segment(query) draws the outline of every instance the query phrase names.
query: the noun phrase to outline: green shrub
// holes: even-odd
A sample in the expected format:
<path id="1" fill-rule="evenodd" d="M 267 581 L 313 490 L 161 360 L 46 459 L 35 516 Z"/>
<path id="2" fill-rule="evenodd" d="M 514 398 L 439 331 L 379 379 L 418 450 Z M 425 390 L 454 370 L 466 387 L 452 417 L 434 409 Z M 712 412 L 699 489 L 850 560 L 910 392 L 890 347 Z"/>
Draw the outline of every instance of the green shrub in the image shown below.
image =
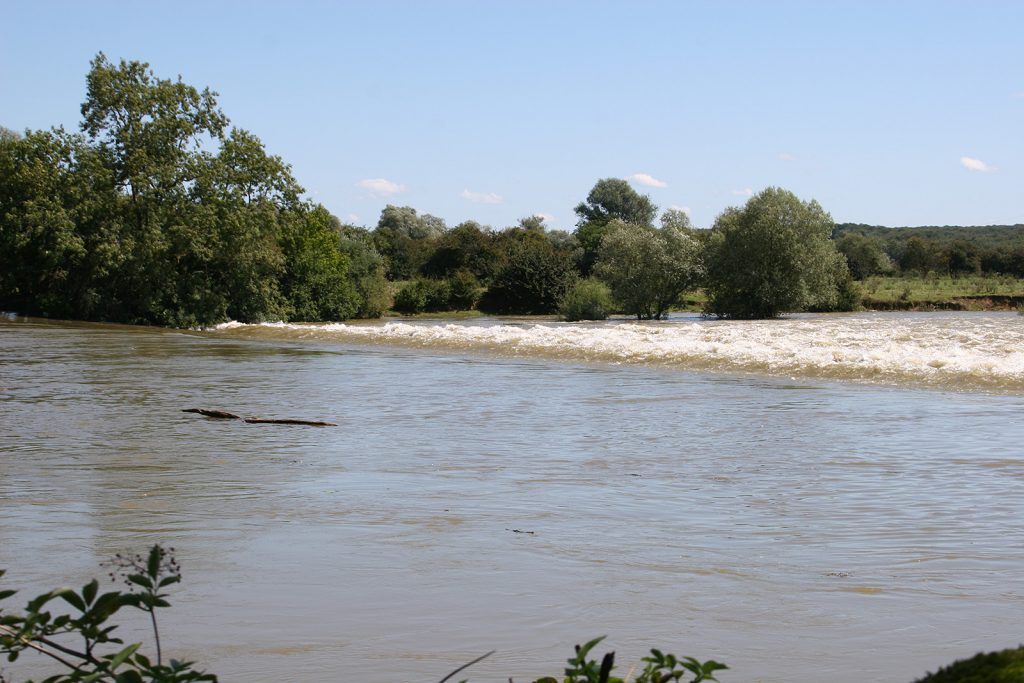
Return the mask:
<path id="1" fill-rule="evenodd" d="M 475 279 L 469 272 L 462 276 L 445 279 L 419 278 L 403 284 L 394 297 L 394 309 L 399 312 L 411 314 L 426 312 L 447 311 L 471 307 L 479 289 Z"/>
<path id="2" fill-rule="evenodd" d="M 217 676 L 192 669 L 193 663 L 170 659 L 165 663 L 162 654 L 155 610 L 170 606 L 162 589 L 180 581 L 180 568 L 170 550 L 154 544 L 147 556 L 117 556 L 109 564 L 111 578 L 123 581 L 128 589 L 100 593 L 98 581 L 94 579 L 77 592 L 69 588 L 56 589 L 32 599 L 19 615 L 0 608 L 0 653 L 13 663 L 25 652 L 45 656 L 67 668 L 66 672 L 46 679 L 46 683 L 85 683 L 95 681 L 113 681 L 117 683 L 182 683 L 200 681 L 217 681 Z M 142 643 L 135 643 L 123 647 L 123 641 L 114 635 L 117 625 L 110 622 L 112 617 L 123 608 L 135 608 L 149 614 L 154 637 L 155 661 L 140 652 Z M 54 615 L 48 606 L 59 599 L 73 608 L 73 613 Z M 0 601 L 10 597 L 17 591 L 0 589 Z M 80 639 L 81 645 L 77 646 L 68 637 Z"/>
<path id="3" fill-rule="evenodd" d="M 572 253 L 552 242 L 546 235 L 522 231 L 508 249 L 506 260 L 496 275 L 480 302 L 480 308 L 488 312 L 502 314 L 549 314 L 557 311 L 559 303 L 576 278 Z"/>
<path id="4" fill-rule="evenodd" d="M 566 321 L 597 320 L 606 320 L 614 308 L 611 292 L 608 286 L 594 278 L 579 279 L 562 299 L 559 306 L 559 313 Z"/>
<path id="5" fill-rule="evenodd" d="M 455 272 L 447 279 L 450 294 L 448 304 L 451 310 L 469 310 L 474 308 L 481 295 L 482 288 L 478 279 L 472 272 L 463 269 Z"/>
<path id="6" fill-rule="evenodd" d="M 1017 648 L 988 653 L 980 653 L 971 658 L 958 661 L 918 680 L 917 683 L 1019 683 L 1024 681 L 1024 645 Z"/>

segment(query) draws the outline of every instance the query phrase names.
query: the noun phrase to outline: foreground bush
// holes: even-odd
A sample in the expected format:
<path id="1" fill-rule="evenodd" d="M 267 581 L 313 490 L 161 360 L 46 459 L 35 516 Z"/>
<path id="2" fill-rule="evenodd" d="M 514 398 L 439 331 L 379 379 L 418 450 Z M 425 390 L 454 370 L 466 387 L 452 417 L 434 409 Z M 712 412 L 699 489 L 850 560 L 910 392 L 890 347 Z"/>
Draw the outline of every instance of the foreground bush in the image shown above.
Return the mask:
<path id="1" fill-rule="evenodd" d="M 47 678 L 45 683 L 90 683 L 94 681 L 113 681 L 117 683 L 181 683 L 199 681 L 217 681 L 217 676 L 192 669 L 194 663 L 170 659 L 165 663 L 162 655 L 156 610 L 170 606 L 163 589 L 180 581 L 180 568 L 170 551 L 155 544 L 147 556 L 118 556 L 109 563 L 111 579 L 122 580 L 129 589 L 99 593 L 99 581 L 94 579 L 77 592 L 69 588 L 57 589 L 31 599 L 21 614 L 14 614 L 0 608 L 0 653 L 13 663 L 25 652 L 34 652 L 64 666 L 65 673 Z M 140 642 L 126 646 L 114 634 L 118 626 L 110 621 L 123 608 L 134 608 L 149 614 L 154 638 L 155 660 L 143 654 Z M 59 600 L 70 605 L 76 613 L 54 615 L 47 606 Z M 0 601 L 10 597 L 17 591 L 0 589 Z"/>
<path id="2" fill-rule="evenodd" d="M 1024 645 L 1017 648 L 989 653 L 980 653 L 969 659 L 958 661 L 920 679 L 917 683 L 1019 683 L 1024 681 Z"/>

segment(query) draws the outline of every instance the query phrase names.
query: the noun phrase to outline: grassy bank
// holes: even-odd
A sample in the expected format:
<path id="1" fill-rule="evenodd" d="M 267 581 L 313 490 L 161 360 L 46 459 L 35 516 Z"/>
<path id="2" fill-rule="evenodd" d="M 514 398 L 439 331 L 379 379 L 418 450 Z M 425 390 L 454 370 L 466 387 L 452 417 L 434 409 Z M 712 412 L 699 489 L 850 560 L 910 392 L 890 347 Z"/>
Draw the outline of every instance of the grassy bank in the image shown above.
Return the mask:
<path id="1" fill-rule="evenodd" d="M 923 277 L 870 277 L 860 283 L 863 294 L 862 305 L 868 310 L 1013 310 L 1024 304 L 1024 279 L 994 276 L 975 276 L 955 277 L 930 275 Z"/>

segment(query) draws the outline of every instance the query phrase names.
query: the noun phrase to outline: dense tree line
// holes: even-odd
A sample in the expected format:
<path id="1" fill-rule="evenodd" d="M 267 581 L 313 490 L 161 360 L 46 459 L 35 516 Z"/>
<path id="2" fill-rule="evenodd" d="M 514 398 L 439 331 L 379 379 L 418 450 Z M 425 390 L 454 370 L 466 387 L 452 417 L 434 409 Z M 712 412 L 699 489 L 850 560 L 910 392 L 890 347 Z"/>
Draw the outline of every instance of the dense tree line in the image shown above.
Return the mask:
<path id="1" fill-rule="evenodd" d="M 340 224 L 324 208 L 300 200 L 301 190 L 284 161 L 267 153 L 258 137 L 234 127 L 217 106 L 216 93 L 155 76 L 145 63 L 122 61 L 115 66 L 101 53 L 91 62 L 79 134 L 59 129 L 0 134 L 0 307 L 45 316 L 181 326 L 205 325 L 231 319 L 246 321 L 277 319 L 328 320 L 380 312 L 379 295 L 383 262 L 370 242 L 343 236 Z"/>
<path id="2" fill-rule="evenodd" d="M 887 227 L 856 224 L 841 224 L 836 226 L 833 233 L 838 248 L 848 259 L 851 271 L 858 280 L 873 275 L 923 275 L 934 273 L 954 276 L 982 274 L 1024 277 L 1024 224 L 967 227 L 961 226 Z"/>
<path id="3" fill-rule="evenodd" d="M 574 232 L 553 231 L 536 215 L 500 230 L 470 220 L 450 228 L 442 219 L 406 206 L 386 206 L 372 229 L 343 224 L 323 207 L 301 199 L 303 191 L 282 159 L 267 153 L 257 136 L 231 126 L 211 91 L 156 77 L 145 63 L 122 61 L 115 66 L 100 53 L 91 64 L 79 133 L 57 129 L 16 133 L 0 127 L 0 309 L 46 316 L 180 326 L 208 325 L 226 320 L 332 320 L 379 316 L 392 309 L 404 313 L 474 309 L 501 314 L 562 314 L 568 319 L 605 318 L 612 310 L 643 318 L 662 318 L 689 290 L 704 289 L 707 313 L 722 317 L 773 317 L 792 310 L 850 310 L 860 300 L 855 281 L 876 274 L 975 273 L 994 272 L 1024 276 L 1024 226 L 892 229 L 850 224 L 836 226 L 824 208 L 778 188 L 767 188 L 742 206 L 725 210 L 708 231 L 693 228 L 686 213 L 672 208 L 660 215 L 652 201 L 619 178 L 600 179 L 577 208 Z"/>

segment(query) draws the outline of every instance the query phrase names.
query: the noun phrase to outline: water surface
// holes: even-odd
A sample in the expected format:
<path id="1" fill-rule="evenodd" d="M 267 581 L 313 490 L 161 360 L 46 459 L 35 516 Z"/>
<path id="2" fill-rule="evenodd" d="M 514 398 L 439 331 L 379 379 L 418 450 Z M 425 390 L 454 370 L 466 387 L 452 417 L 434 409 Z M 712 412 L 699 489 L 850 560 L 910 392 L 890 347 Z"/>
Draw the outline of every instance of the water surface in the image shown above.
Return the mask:
<path id="1" fill-rule="evenodd" d="M 369 339 L 310 328 L 236 327 L 201 333 L 16 319 L 0 323 L 0 563 L 24 593 L 87 580 L 110 555 L 160 541 L 174 545 L 186 572 L 164 620 L 166 649 L 203 662 L 226 681 L 331 680 L 437 680 L 463 661 L 494 648 L 500 652 L 467 672 L 473 681 L 523 680 L 559 670 L 573 643 L 604 633 L 622 661 L 636 660 L 650 645 L 731 664 L 721 681 L 907 681 L 953 658 L 1019 644 L 1024 603 L 1024 475 L 1022 395 L 997 353 L 1014 360 L 1015 317 L 925 318 L 952 358 L 988 334 L 993 381 L 942 383 L 814 376 L 799 357 L 784 369 L 689 365 L 681 358 L 636 360 L 520 350 L 494 341 L 416 344 L 388 340 L 385 325 L 348 326 L 379 331 Z M 246 415 L 330 420 L 340 427 L 319 429 L 212 421 L 179 410 L 210 406 Z M 555 335 L 570 330 L 570 347 L 589 343 L 573 330 L 621 327 L 511 325 L 488 321 L 454 327 Z M 654 337 L 700 323 L 686 320 L 647 328 Z M 829 317 L 783 320 L 796 330 Z M 420 322 L 430 335 L 462 334 Z M 722 324 L 714 334 L 743 335 Z M 28 675 L 21 661 L 7 673 Z"/>

